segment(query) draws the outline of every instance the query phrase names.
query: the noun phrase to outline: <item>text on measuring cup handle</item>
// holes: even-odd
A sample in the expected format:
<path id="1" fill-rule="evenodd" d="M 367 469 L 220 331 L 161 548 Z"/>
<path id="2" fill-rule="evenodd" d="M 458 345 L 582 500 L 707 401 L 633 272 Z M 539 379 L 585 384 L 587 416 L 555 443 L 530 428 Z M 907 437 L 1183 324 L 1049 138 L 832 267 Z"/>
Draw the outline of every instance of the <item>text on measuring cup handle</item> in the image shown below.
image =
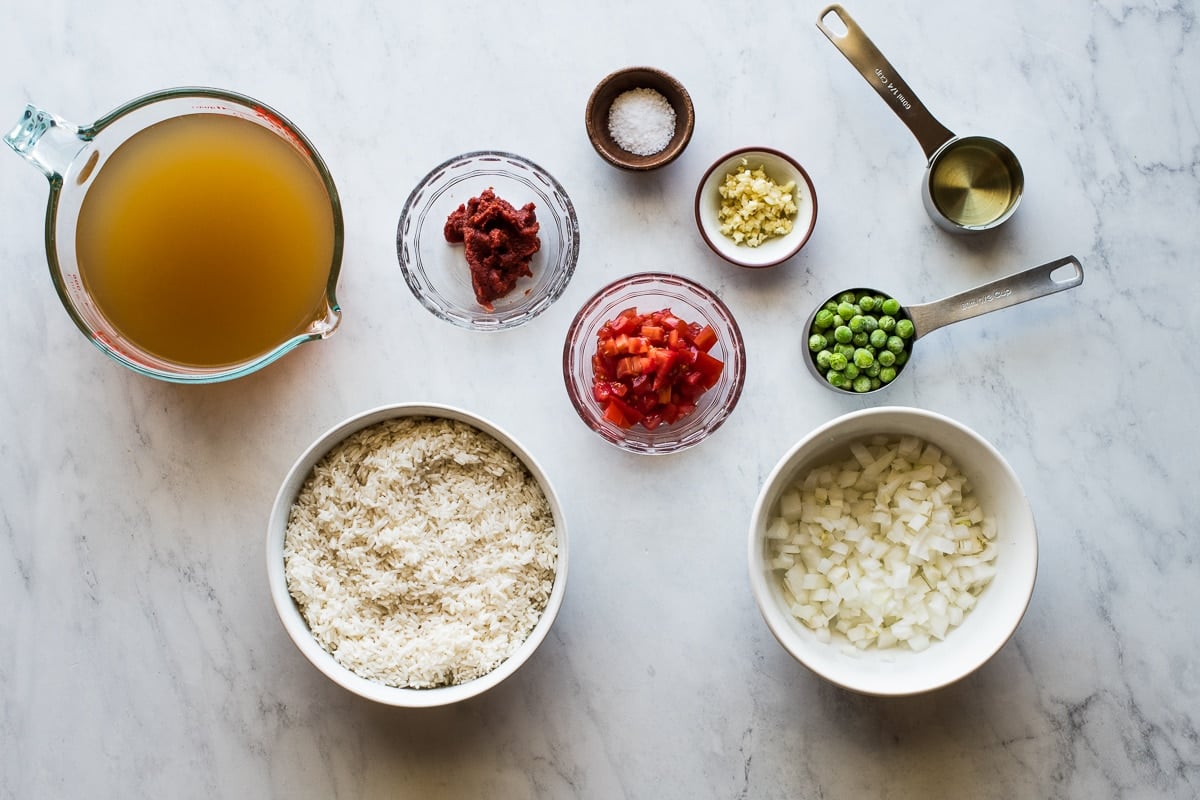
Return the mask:
<path id="1" fill-rule="evenodd" d="M 983 304 L 985 304 L 1008 297 L 1012 295 L 1012 289 L 1007 288 L 994 291 L 978 297 L 974 297 L 963 301 L 959 307 L 962 310 L 967 310 Z"/>
<path id="2" fill-rule="evenodd" d="M 877 67 L 874 72 L 881 83 L 894 96 L 905 110 L 910 110 L 912 106 L 911 102 L 902 94 L 897 86 Z"/>

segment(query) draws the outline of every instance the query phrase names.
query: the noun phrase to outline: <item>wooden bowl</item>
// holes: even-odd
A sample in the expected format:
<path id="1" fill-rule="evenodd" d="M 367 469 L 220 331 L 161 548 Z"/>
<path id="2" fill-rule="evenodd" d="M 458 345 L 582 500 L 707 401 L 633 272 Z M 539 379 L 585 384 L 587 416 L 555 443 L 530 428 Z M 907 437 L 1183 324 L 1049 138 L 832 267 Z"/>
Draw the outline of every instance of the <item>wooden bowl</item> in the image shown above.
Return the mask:
<path id="1" fill-rule="evenodd" d="M 635 171 L 646 171 L 656 169 L 672 162 L 683 152 L 692 137 L 695 120 L 694 107 L 689 94 L 680 82 L 670 75 L 658 69 L 649 67 L 630 67 L 613 72 L 600 81 L 588 100 L 585 119 L 589 139 L 599 155 L 611 164 L 619 168 Z M 675 133 L 662 151 L 649 155 L 637 155 L 620 147 L 609 132 L 609 113 L 614 100 L 624 92 L 639 88 L 653 89 L 664 97 L 674 110 L 676 118 Z"/>

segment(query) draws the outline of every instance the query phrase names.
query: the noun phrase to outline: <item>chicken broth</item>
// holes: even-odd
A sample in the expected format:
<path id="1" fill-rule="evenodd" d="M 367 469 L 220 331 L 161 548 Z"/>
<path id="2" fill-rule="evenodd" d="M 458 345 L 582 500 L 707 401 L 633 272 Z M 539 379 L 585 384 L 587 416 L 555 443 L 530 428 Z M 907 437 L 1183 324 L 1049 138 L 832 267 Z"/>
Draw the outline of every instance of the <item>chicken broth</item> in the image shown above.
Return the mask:
<path id="1" fill-rule="evenodd" d="M 193 114 L 164 120 L 134 135 L 113 152 L 88 189 L 77 220 L 76 247 L 81 279 L 94 302 L 115 329 L 142 349 L 173 363 L 209 367 L 242 363 L 268 353 L 324 315 L 326 287 L 332 265 L 335 242 L 334 210 L 322 178 L 308 159 L 289 142 L 263 126 L 241 118 L 217 114 Z"/>

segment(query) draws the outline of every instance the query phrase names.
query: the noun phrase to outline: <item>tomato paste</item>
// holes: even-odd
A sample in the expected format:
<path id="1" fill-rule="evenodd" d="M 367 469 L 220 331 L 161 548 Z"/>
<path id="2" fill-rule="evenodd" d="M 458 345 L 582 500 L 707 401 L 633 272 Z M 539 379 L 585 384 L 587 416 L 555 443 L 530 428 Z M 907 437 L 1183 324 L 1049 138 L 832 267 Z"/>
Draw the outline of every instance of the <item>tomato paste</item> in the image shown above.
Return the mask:
<path id="1" fill-rule="evenodd" d="M 518 209 L 488 188 L 480 195 L 459 206 L 447 219 L 443 234 L 449 243 L 463 243 L 477 302 L 489 312 L 494 310 L 492 302 L 510 293 L 521 277 L 532 276 L 530 264 L 533 256 L 540 249 L 539 226 L 535 213 L 535 205 L 531 202 Z"/>

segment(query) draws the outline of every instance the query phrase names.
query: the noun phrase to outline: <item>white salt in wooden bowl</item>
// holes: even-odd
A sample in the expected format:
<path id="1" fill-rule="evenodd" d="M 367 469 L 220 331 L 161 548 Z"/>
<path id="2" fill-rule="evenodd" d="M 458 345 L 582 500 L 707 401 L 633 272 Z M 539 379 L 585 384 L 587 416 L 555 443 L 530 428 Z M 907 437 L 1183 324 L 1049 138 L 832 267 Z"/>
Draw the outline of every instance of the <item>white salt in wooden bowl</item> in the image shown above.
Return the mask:
<path id="1" fill-rule="evenodd" d="M 662 167 L 677 159 L 687 146 L 693 134 L 695 119 L 694 107 L 689 94 L 679 81 L 662 70 L 650 67 L 630 67 L 612 72 L 597 84 L 587 103 L 585 122 L 589 138 L 597 153 L 605 160 L 618 168 L 634 171 L 647 171 Z M 612 120 L 613 103 L 630 91 L 651 90 L 663 99 L 674 115 L 674 128 L 669 137 L 661 133 L 660 120 L 654 118 L 659 112 L 652 103 L 638 103 L 624 124 L 628 130 L 621 130 L 620 120 Z M 610 129 L 610 121 L 618 122 L 616 137 Z M 660 145 L 655 139 L 660 135 L 664 138 L 657 152 L 647 151 Z M 634 144 L 630 149 L 622 146 L 617 137 Z M 637 142 L 650 143 L 648 148 L 637 146 Z"/>

